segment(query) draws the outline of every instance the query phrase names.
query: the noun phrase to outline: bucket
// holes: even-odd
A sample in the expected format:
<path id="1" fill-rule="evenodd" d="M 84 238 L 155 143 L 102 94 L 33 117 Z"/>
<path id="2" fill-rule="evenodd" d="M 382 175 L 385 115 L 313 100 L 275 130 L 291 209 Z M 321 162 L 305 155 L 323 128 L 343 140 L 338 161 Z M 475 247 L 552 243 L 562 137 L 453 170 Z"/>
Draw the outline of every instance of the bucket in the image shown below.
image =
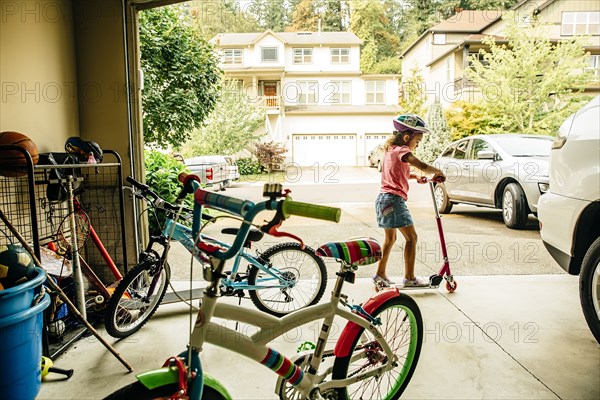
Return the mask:
<path id="1" fill-rule="evenodd" d="M 36 267 L 35 271 L 37 275 L 33 278 L 22 284 L 0 291 L 0 318 L 6 316 L 13 315 L 30 308 L 35 294 L 35 290 L 45 281 L 46 277 L 45 271 L 43 269 Z"/>
<path id="2" fill-rule="evenodd" d="M 0 317 L 0 342 L 2 347 L 0 351 L 0 391 L 2 398 L 11 399 L 35 399 L 40 389 L 41 381 L 42 340 L 43 312 L 50 304 L 50 296 L 45 294 L 42 301 L 32 307 L 30 301 L 28 307 L 13 314 Z M 29 297 L 29 290 L 20 291 L 22 297 Z M 15 302 L 13 296 L 9 296 L 8 303 L 14 306 Z M 41 268 L 37 275 L 45 279 L 45 273 Z M 6 314 L 4 303 L 0 303 L 0 309 Z M 31 281 L 24 284 L 7 290 L 17 289 L 21 286 L 28 285 Z M 33 289 L 30 296 L 33 297 Z M 38 285 L 44 280 L 41 279 Z"/>

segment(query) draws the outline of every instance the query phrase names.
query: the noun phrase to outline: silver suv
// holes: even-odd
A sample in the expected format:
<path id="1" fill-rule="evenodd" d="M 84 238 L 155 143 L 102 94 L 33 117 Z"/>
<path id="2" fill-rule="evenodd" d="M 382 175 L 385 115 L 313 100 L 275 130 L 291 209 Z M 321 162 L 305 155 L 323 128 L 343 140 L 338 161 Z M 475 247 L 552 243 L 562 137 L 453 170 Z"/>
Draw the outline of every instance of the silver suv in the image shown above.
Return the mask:
<path id="1" fill-rule="evenodd" d="M 446 181 L 442 184 L 437 184 L 435 188 L 436 202 L 441 213 L 449 213 L 453 205 L 461 203 L 501 209 L 504 222 L 510 228 L 519 229 L 525 227 L 530 213 L 536 214 L 538 199 L 548 188 L 548 162 L 553 138 L 549 136 L 516 134 L 494 134 L 492 135 L 476 135 L 451 143 L 434 162 L 435 166 L 442 170 L 446 175 Z"/>
<path id="2" fill-rule="evenodd" d="M 552 147 L 550 165 L 550 189 L 539 201 L 539 216 L 542 240 L 547 249 L 560 266 L 570 274 L 579 276 L 579 294 L 584 315 L 595 338 L 600 344 L 600 95 L 564 122 Z"/>

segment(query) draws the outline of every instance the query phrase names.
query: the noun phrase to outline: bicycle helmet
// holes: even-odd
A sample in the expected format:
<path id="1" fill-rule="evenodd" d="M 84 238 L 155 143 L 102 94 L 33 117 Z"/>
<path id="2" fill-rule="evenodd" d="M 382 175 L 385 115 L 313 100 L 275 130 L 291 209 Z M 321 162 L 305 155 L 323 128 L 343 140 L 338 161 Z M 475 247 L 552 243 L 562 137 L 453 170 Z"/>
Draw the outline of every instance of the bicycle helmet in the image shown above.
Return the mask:
<path id="1" fill-rule="evenodd" d="M 394 129 L 399 133 L 407 133 L 412 135 L 418 133 L 430 133 L 424 121 L 418 116 L 414 114 L 404 114 L 393 119 Z"/>

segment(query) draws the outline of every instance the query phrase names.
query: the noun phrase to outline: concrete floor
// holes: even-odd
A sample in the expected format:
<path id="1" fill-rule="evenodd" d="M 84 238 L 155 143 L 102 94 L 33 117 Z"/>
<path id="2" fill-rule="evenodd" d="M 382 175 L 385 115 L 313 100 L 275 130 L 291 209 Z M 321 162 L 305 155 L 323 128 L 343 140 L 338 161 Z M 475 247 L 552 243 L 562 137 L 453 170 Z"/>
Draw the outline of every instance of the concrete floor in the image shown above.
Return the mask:
<path id="1" fill-rule="evenodd" d="M 443 289 L 409 292 L 420 306 L 424 319 L 425 335 L 422 353 L 414 376 L 403 397 L 413 399 L 600 399 L 600 345 L 595 341 L 586 324 L 579 305 L 577 277 L 565 275 L 530 275 L 526 276 L 459 276 L 457 292 L 450 294 Z M 151 321 L 139 332 L 127 339 L 117 342 L 104 333 L 105 337 L 134 368 L 134 373 L 130 373 L 93 337 L 80 340 L 55 362 L 56 367 L 76 369 L 71 380 L 61 380 L 59 375 L 49 375 L 42 386 L 38 399 L 99 399 L 120 387 L 135 380 L 135 374 L 162 365 L 165 359 L 185 349 L 188 321 L 185 304 L 179 303 L 161 307 Z M 204 369 L 217 378 L 228 388 L 234 399 L 276 399 L 273 388 L 277 377 L 266 369 L 230 352 L 208 345 L 202 356 Z M 273 346 L 288 356 L 293 356 L 298 342 L 315 339 L 319 324 L 313 323 L 274 341 Z M 360 277 L 354 285 L 345 285 L 345 292 L 358 303 L 374 293 L 370 279 Z M 249 300 L 243 300 L 244 306 L 253 307 Z"/>

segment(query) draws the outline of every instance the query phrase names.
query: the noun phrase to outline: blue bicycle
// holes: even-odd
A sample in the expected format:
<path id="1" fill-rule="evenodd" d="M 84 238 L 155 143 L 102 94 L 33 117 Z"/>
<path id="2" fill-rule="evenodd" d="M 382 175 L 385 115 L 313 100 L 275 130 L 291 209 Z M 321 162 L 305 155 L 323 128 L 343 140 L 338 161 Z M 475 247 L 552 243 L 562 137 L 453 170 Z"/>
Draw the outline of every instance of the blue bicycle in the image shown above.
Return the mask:
<path id="1" fill-rule="evenodd" d="M 257 308 L 272 315 L 280 317 L 307 306 L 315 304 L 320 300 L 326 287 L 327 275 L 325 263 L 313 249 L 298 242 L 288 242 L 275 245 L 262 252 L 250 253 L 252 243 L 260 241 L 266 233 L 275 236 L 288 236 L 298 240 L 295 236 L 277 230 L 283 218 L 275 218 L 273 223 L 259 229 L 251 228 L 243 245 L 234 258 L 231 271 L 226 271 L 221 283 L 222 295 L 244 297 L 246 291 Z M 126 178 L 133 188 L 135 197 L 145 200 L 152 209 L 165 211 L 165 223 L 161 234 L 150 238 L 145 250 L 140 254 L 139 263 L 124 276 L 108 301 L 105 313 L 105 328 L 110 335 L 117 338 L 124 338 L 136 332 L 151 318 L 164 298 L 170 279 L 170 269 L 167 259 L 172 240 L 179 242 L 202 264 L 209 262 L 194 244 L 192 229 L 179 222 L 192 219 L 192 210 L 165 201 L 147 186 L 130 177 Z M 201 240 L 216 248 L 229 249 L 230 245 L 201 233 Z M 238 228 L 224 228 L 222 234 L 238 235 Z M 204 221 L 213 221 L 213 217 L 202 215 Z M 180 199 L 188 193 L 182 192 Z"/>

